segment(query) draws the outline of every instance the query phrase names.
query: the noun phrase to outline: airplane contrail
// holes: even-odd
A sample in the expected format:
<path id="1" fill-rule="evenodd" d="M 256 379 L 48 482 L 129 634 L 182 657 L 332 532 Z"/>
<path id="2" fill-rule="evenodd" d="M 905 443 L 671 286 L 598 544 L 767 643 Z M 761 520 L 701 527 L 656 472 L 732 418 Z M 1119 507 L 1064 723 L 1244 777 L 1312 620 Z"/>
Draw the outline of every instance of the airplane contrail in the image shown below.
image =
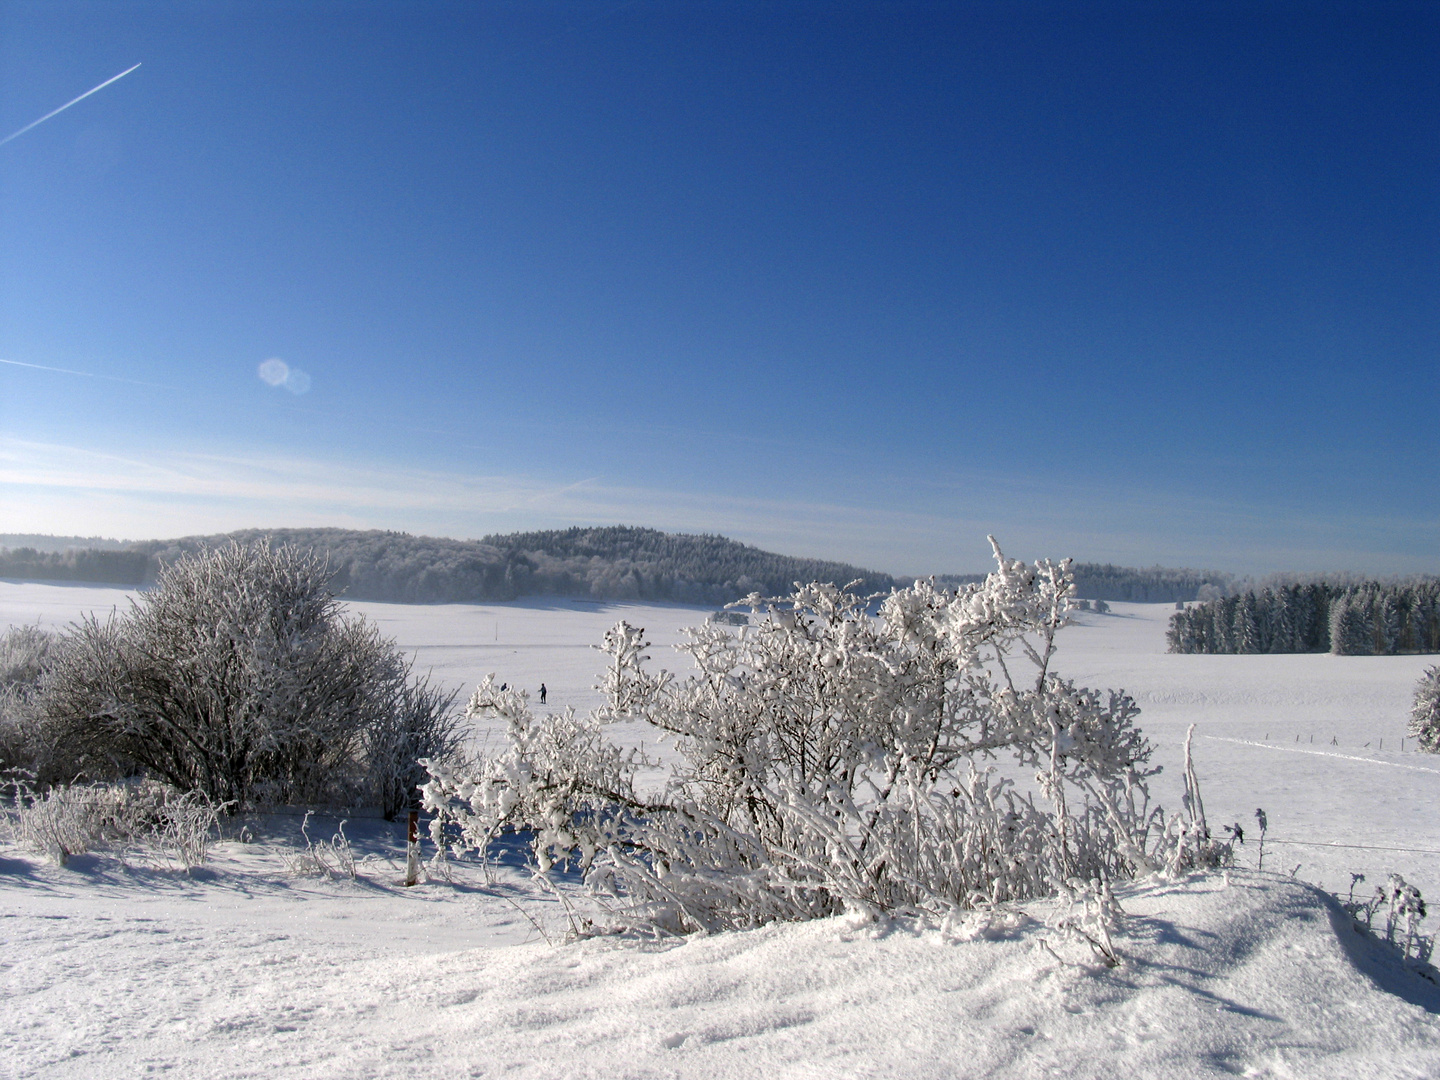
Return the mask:
<path id="1" fill-rule="evenodd" d="M 5 359 L 0 359 L 1 364 L 55 373 L 59 373 L 82 377 L 176 391 L 178 387 L 115 376 L 105 375 Z"/>
<path id="2" fill-rule="evenodd" d="M 10 135 L 0 140 L 1 146 L 34 128 L 41 123 L 53 117 L 137 69 L 141 64 L 137 64 L 109 79 Z"/>

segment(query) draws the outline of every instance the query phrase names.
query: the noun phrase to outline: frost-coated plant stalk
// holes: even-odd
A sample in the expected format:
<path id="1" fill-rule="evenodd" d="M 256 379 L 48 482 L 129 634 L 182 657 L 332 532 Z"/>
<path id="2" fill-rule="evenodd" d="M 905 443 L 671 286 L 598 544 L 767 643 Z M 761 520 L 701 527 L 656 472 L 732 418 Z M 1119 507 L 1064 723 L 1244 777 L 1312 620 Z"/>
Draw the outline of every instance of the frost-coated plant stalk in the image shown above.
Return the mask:
<path id="1" fill-rule="evenodd" d="M 695 672 L 683 678 L 647 671 L 643 631 L 622 623 L 606 635 L 605 705 L 587 718 L 568 711 L 536 716 L 523 693 L 498 689 L 493 675 L 474 692 L 468 714 L 505 719 L 509 749 L 465 766 L 432 763 L 423 793 L 437 844 L 456 844 L 482 850 L 503 830 L 531 830 L 536 872 L 569 862 L 631 922 L 676 931 L 712 930 L 857 911 L 927 910 L 936 913 L 1050 894 L 1072 882 L 1108 881 L 1173 865 L 1159 812 L 1148 805 L 1149 745 L 1135 726 L 1138 708 L 1124 693 L 1079 688 L 1051 667 L 1073 588 L 1068 562 L 1026 564 L 1006 559 L 992 538 L 997 569 L 983 582 L 947 591 L 926 580 L 889 594 L 871 617 L 867 598 L 829 584 L 806 584 L 784 599 L 748 598 L 751 626 L 701 625 L 678 647 L 694 661 Z M 636 791 L 636 771 L 648 761 L 607 741 L 604 725 L 621 717 L 646 722 L 673 745 L 680 761 L 661 792 Z"/>
<path id="2" fill-rule="evenodd" d="M 1383 910 L 1386 914 L 1384 941 L 1398 951 L 1404 959 L 1427 965 L 1435 947 L 1435 936 L 1420 933 L 1420 925 L 1427 915 L 1426 905 L 1419 889 L 1408 883 L 1398 874 L 1390 874 L 1385 884 L 1377 888 L 1372 898 L 1367 901 L 1355 901 L 1354 886 L 1366 879 L 1363 874 L 1353 873 L 1349 896 L 1341 905 L 1355 922 L 1356 927 L 1378 937 L 1374 924 L 1375 915 Z"/>

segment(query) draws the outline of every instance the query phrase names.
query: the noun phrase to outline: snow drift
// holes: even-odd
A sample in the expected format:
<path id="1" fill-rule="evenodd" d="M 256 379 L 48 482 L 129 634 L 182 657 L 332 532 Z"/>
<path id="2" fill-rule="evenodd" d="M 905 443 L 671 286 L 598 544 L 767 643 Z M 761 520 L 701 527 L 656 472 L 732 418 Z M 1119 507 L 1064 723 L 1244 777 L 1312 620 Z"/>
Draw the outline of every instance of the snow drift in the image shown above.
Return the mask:
<path id="1" fill-rule="evenodd" d="M 1329 896 L 1301 882 L 1242 871 L 1123 889 L 1122 967 L 1106 971 L 1046 927 L 1047 908 L 1036 901 L 1009 918 L 971 917 L 948 926 L 835 918 L 683 940 L 592 939 L 574 944 L 455 948 L 504 906 L 436 884 L 410 891 L 336 884 L 298 889 L 228 876 L 164 887 L 135 874 L 65 870 L 9 859 L 4 922 L 0 1070 L 4 1076 L 131 1077 L 151 1072 L 213 1077 L 831 1077 L 1130 1076 L 1422 1077 L 1440 1074 L 1440 992 L 1354 928 Z"/>

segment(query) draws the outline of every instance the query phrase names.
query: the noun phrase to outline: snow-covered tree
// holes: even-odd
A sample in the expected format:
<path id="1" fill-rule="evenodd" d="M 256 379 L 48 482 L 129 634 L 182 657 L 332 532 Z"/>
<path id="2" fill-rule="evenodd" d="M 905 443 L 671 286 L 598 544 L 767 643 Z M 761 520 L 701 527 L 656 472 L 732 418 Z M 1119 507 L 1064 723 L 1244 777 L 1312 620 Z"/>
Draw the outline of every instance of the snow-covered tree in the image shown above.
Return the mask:
<path id="1" fill-rule="evenodd" d="M 1335 599 L 1330 606 L 1330 630 L 1331 652 L 1336 655 L 1371 655 L 1374 650 L 1374 631 L 1365 597 L 1361 595 L 1347 595 Z"/>
<path id="2" fill-rule="evenodd" d="M 1261 651 L 1261 627 L 1257 616 L 1258 606 L 1253 592 L 1247 592 L 1240 597 L 1236 606 L 1234 621 L 1234 629 L 1235 653 L 1253 654 Z"/>
<path id="3" fill-rule="evenodd" d="M 1148 808 L 1149 745 L 1133 724 L 1139 710 L 1123 692 L 1084 690 L 1052 671 L 1055 643 L 1073 590 L 1067 563 L 1013 563 L 995 548 L 996 572 L 951 592 L 924 580 L 888 595 L 872 618 L 865 598 L 832 585 L 811 584 L 780 600 L 748 599 L 755 624 L 736 630 L 711 622 L 693 630 L 684 646 L 697 671 L 684 679 L 644 669 L 642 632 L 622 624 L 607 636 L 606 705 L 592 716 L 533 714 L 524 695 L 496 689 L 493 676 L 475 692 L 469 711 L 507 720 L 510 748 L 467 769 L 433 764 L 425 804 L 437 813 L 433 836 L 445 843 L 447 823 L 459 823 L 466 844 L 483 849 L 502 829 L 532 830 L 536 865 L 543 871 L 564 860 L 576 862 L 593 888 L 614 898 L 627 919 L 680 930 L 712 929 L 818 916 L 845 910 L 945 909 L 1051 893 L 1066 882 L 1124 875 L 1157 865 L 1146 843 L 1157 816 Z M 663 792 L 641 793 L 635 779 L 641 760 L 606 741 L 604 723 L 619 716 L 646 721 L 674 745 L 680 761 Z"/>
<path id="4" fill-rule="evenodd" d="M 143 772 L 221 802 L 366 800 L 394 812 L 396 784 L 413 791 L 415 758 L 445 754 L 455 743 L 458 721 L 449 708 L 453 698 L 412 679 L 407 659 L 363 617 L 347 616 L 328 587 L 330 575 L 321 558 L 292 548 L 234 545 L 182 557 L 163 571 L 154 589 L 143 594 L 128 614 L 107 620 L 86 619 L 67 635 L 42 680 L 39 707 L 45 742 L 65 750 L 73 767 L 93 777 Z"/>
<path id="5" fill-rule="evenodd" d="M 1440 753 L 1440 666 L 1431 666 L 1424 674 L 1417 684 L 1414 695 L 1409 730 L 1410 735 L 1415 737 L 1421 748 L 1427 752 Z"/>
<path id="6" fill-rule="evenodd" d="M 1400 650 L 1404 631 L 1404 599 L 1394 590 L 1387 590 L 1376 599 L 1374 608 L 1375 614 L 1375 654 L 1380 655 L 1393 655 Z"/>

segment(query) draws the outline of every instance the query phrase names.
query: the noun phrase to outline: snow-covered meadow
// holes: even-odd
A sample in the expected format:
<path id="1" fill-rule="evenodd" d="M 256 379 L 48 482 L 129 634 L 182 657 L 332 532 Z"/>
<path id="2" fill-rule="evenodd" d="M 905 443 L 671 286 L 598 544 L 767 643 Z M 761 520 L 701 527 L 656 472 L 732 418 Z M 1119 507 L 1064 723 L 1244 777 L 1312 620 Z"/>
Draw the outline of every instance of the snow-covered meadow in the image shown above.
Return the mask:
<path id="1" fill-rule="evenodd" d="M 1 1075 L 124 1077 L 159 1070 L 202 1076 L 841 1076 L 1126 1075 L 1429 1076 L 1440 1074 L 1440 994 L 1354 933 L 1312 882 L 1344 894 L 1357 871 L 1373 886 L 1392 870 L 1440 898 L 1440 758 L 1400 749 L 1413 685 L 1433 657 L 1167 655 L 1163 648 L 1168 606 L 1114 604 L 1110 615 L 1080 613 L 1060 637 L 1059 672 L 1086 685 L 1127 689 L 1166 770 L 1152 786 L 1167 806 L 1176 803 L 1184 732 L 1196 724 L 1195 755 L 1211 824 L 1241 822 L 1248 834 L 1237 863 L 1255 867 L 1254 809 L 1264 807 L 1270 824 L 1264 877 L 1241 871 L 1180 886 L 1142 883 L 1121 892 L 1128 919 L 1118 972 L 1090 971 L 1081 952 L 1044 929 L 1045 905 L 1026 905 L 1031 921 L 1017 925 L 857 925 L 838 919 L 679 942 L 602 939 L 552 946 L 565 918 L 556 900 L 536 895 L 517 868 L 487 877 L 471 867 L 408 891 L 398 886 L 400 835 L 382 821 L 353 821 L 346 829 L 362 859 L 358 881 L 292 876 L 285 861 L 298 847 L 298 818 L 254 822 L 255 842 L 225 841 L 194 877 L 131 858 L 84 856 L 62 870 L 12 846 L 0 853 Z M 591 708 L 601 656 L 590 647 L 620 618 L 646 628 L 656 664 L 682 665 L 667 647 L 708 611 L 677 606 L 538 600 L 502 605 L 355 605 L 444 682 L 465 689 L 490 672 L 533 693 L 545 682 L 549 708 Z M 64 625 L 82 612 L 126 604 L 123 590 L 0 582 L 0 624 Z M 310 822 L 311 837 L 329 839 L 334 820 Z"/>

